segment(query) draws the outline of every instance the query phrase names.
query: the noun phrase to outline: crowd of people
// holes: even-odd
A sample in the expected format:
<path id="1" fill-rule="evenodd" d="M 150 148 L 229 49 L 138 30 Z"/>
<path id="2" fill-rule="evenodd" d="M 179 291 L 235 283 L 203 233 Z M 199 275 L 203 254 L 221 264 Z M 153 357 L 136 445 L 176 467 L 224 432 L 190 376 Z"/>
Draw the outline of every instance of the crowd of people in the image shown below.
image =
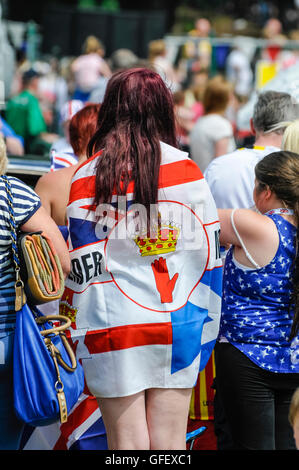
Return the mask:
<path id="1" fill-rule="evenodd" d="M 264 91 L 256 98 L 248 140 L 241 140 L 236 127 L 236 112 L 254 88 L 252 72 L 244 54 L 234 48 L 228 59 L 228 73 L 209 74 L 210 47 L 203 42 L 197 60 L 192 60 L 192 43 L 186 45 L 185 58 L 176 68 L 168 59 L 166 44 L 162 39 L 150 42 L 148 59 L 141 59 L 128 49 L 117 50 L 107 60 L 104 45 L 93 35 L 84 42 L 82 53 L 57 74 L 57 63 L 53 63 L 51 73 L 43 74 L 38 64 L 19 63 L 13 90 L 1 119 L 1 175 L 7 171 L 7 155 L 36 154 L 51 161 L 51 170 L 39 179 L 34 190 L 11 176 L 14 203 L 18 209 L 18 227 L 24 230 L 44 229 L 52 238 L 62 262 L 66 285 L 60 304 L 77 311 L 71 335 L 84 370 L 88 389 L 97 399 L 105 424 L 109 449 L 185 449 L 188 414 L 192 389 L 211 352 L 203 359 L 204 343 L 209 342 L 215 350 L 216 371 L 215 416 L 219 449 L 244 450 L 299 450 L 299 257 L 299 107 L 293 96 L 284 92 Z M 23 426 L 13 415 L 12 348 L 15 313 L 12 307 L 13 277 L 4 189 L 0 180 L 1 214 L 0 261 L 0 339 L 6 344 L 4 365 L 0 364 L 0 449 L 17 449 Z M 209 37 L 210 23 L 202 18 L 189 36 Z M 188 224 L 192 218 L 192 239 Z"/>

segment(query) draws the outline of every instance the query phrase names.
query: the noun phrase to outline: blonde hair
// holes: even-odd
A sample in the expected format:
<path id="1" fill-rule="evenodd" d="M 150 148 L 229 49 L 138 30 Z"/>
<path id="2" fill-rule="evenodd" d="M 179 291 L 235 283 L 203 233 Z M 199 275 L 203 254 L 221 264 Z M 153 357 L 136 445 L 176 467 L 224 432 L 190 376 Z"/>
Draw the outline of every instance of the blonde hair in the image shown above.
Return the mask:
<path id="1" fill-rule="evenodd" d="M 105 48 L 104 47 L 100 40 L 94 36 L 88 36 L 83 44 L 83 51 L 85 54 L 96 53 L 100 50 L 102 50 Z"/>
<path id="2" fill-rule="evenodd" d="M 233 89 L 231 83 L 220 75 L 214 77 L 208 81 L 203 96 L 203 104 L 206 113 L 216 112 L 220 113 L 225 111 L 228 105 L 231 93 Z"/>
<path id="3" fill-rule="evenodd" d="M 160 39 L 158 40 L 156 40 L 150 41 L 148 48 L 149 54 L 149 60 L 153 60 L 154 58 L 163 54 L 166 52 L 166 45 L 164 41 L 165 40 Z"/>
<path id="4" fill-rule="evenodd" d="M 6 173 L 8 162 L 6 150 L 6 145 L 4 140 L 3 137 L 0 137 L 0 175 L 4 175 Z"/>
<path id="5" fill-rule="evenodd" d="M 292 427 L 294 424 L 295 419 L 297 415 L 298 413 L 299 415 L 299 388 L 297 388 L 292 397 L 290 406 L 289 410 L 289 414 L 288 418 L 291 425 Z"/>
<path id="6" fill-rule="evenodd" d="M 299 154 L 299 119 L 297 119 L 290 123 L 286 123 L 286 127 L 283 135 L 282 140 L 281 148 L 284 150 L 291 151 Z"/>

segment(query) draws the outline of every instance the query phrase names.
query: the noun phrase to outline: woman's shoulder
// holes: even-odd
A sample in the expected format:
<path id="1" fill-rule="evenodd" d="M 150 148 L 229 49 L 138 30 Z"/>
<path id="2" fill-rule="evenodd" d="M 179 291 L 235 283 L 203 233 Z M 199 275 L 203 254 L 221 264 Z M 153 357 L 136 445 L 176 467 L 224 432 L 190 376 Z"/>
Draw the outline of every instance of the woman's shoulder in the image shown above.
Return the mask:
<path id="1" fill-rule="evenodd" d="M 211 121 L 218 126 L 219 126 L 231 129 L 232 127 L 232 125 L 230 121 L 224 116 L 220 114 L 217 113 L 209 115 L 211 116 Z"/>
<path id="2" fill-rule="evenodd" d="M 55 193 L 62 188 L 68 188 L 68 182 L 72 177 L 78 165 L 74 165 L 69 167 L 60 169 L 55 171 L 51 171 L 41 176 L 38 181 L 36 187 L 37 190 L 42 187 L 46 188 L 50 192 Z"/>
<path id="3" fill-rule="evenodd" d="M 215 113 L 211 113 L 202 116 L 198 119 L 193 129 L 193 133 L 200 131 L 206 132 L 213 135 L 217 134 L 219 131 L 223 132 L 223 129 L 230 131 L 233 129 L 231 124 L 229 120 L 223 116 L 219 114 Z"/>
<path id="4" fill-rule="evenodd" d="M 260 240 L 272 239 L 274 235 L 276 238 L 278 234 L 276 225 L 273 220 L 266 215 L 257 212 L 250 209 L 235 209 L 232 214 L 231 218 L 241 236 L 245 236 L 253 239 Z"/>

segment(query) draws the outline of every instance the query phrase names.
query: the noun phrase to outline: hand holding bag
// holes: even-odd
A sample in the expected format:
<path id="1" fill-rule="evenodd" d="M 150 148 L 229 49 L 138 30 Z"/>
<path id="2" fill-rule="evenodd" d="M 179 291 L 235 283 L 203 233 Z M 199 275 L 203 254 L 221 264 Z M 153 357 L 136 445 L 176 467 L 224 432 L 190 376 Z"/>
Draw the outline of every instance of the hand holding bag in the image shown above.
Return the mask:
<path id="1" fill-rule="evenodd" d="M 76 403 L 84 388 L 84 376 L 81 364 L 77 363 L 74 353 L 65 334 L 65 330 L 70 326 L 70 320 L 62 315 L 45 316 L 35 307 L 26 302 L 26 297 L 24 291 L 24 284 L 20 275 L 20 262 L 19 258 L 16 227 L 14 215 L 13 200 L 8 177 L 2 176 L 6 186 L 10 220 L 13 258 L 16 272 L 16 281 L 15 285 L 16 297 L 15 305 L 16 313 L 16 322 L 14 344 L 14 363 L 13 367 L 14 389 L 14 405 L 17 416 L 24 422 L 33 426 L 47 425 L 60 419 L 61 423 L 66 422 L 69 411 Z"/>
<path id="2" fill-rule="evenodd" d="M 36 305 L 43 304 L 47 302 L 59 299 L 62 295 L 64 288 L 64 278 L 59 259 L 52 242 L 46 234 L 42 232 L 34 233 L 25 233 L 21 232 L 17 239 L 20 262 L 20 266 L 21 270 L 20 274 L 24 283 L 26 296 L 31 305 Z"/>

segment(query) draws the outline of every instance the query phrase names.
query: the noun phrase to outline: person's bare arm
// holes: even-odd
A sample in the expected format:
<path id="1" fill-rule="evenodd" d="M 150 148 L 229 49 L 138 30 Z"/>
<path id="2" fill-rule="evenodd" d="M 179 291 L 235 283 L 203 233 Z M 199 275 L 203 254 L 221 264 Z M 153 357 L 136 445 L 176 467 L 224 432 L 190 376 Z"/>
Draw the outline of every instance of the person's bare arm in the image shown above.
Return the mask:
<path id="1" fill-rule="evenodd" d="M 56 224 L 44 208 L 45 207 L 40 207 L 21 227 L 22 231 L 28 232 L 43 231 L 48 235 L 52 242 L 57 252 L 57 254 L 60 260 L 65 279 L 70 271 L 70 260 L 68 248 L 62 235 Z"/>
<path id="2" fill-rule="evenodd" d="M 58 226 L 59 225 L 66 225 L 66 210 L 68 202 L 72 177 L 79 165 L 79 162 L 78 164 L 52 172 L 50 172 L 42 176 L 38 181 L 35 187 L 35 191 L 40 198 L 43 206 Z"/>
<path id="3" fill-rule="evenodd" d="M 6 143 L 7 153 L 11 155 L 16 155 L 20 156 L 24 155 L 24 148 L 19 139 L 16 138 L 12 136 L 10 137 L 6 137 Z"/>
<path id="4" fill-rule="evenodd" d="M 269 237 L 269 228 L 273 228 L 273 222 L 269 218 L 250 209 L 237 209 L 235 211 L 233 219 L 238 232 L 243 241 L 253 241 L 258 242 L 263 240 L 267 237 Z M 218 209 L 218 213 L 221 227 L 220 242 L 223 244 L 231 244 L 237 246 L 241 245 L 232 225 L 231 220 L 232 209 Z"/>
<path id="5" fill-rule="evenodd" d="M 46 211 L 50 216 L 52 215 L 51 210 L 51 199 L 53 188 L 53 182 L 51 177 L 51 173 L 47 173 L 39 178 L 36 185 L 34 189 L 40 198 L 42 205 Z"/>
<path id="6" fill-rule="evenodd" d="M 218 157 L 226 154 L 228 150 L 229 138 L 230 137 L 225 137 L 215 142 L 215 147 L 214 149 L 215 157 Z"/>
<path id="7" fill-rule="evenodd" d="M 112 73 L 110 68 L 108 64 L 104 59 L 103 62 L 101 66 L 101 72 L 104 77 L 109 79 L 111 77 Z"/>
<path id="8" fill-rule="evenodd" d="M 257 213 L 248 209 L 237 209 L 234 214 L 233 219 L 235 226 L 240 237 L 247 250 L 260 266 L 264 266 L 272 260 L 277 250 L 279 243 L 279 237 L 277 229 L 274 222 L 268 217 Z M 235 249 L 235 255 L 238 253 L 244 255 L 244 249 L 232 225 L 231 219 L 232 209 L 219 209 L 218 211 L 220 222 L 220 241 L 221 245 L 234 245 Z"/>

